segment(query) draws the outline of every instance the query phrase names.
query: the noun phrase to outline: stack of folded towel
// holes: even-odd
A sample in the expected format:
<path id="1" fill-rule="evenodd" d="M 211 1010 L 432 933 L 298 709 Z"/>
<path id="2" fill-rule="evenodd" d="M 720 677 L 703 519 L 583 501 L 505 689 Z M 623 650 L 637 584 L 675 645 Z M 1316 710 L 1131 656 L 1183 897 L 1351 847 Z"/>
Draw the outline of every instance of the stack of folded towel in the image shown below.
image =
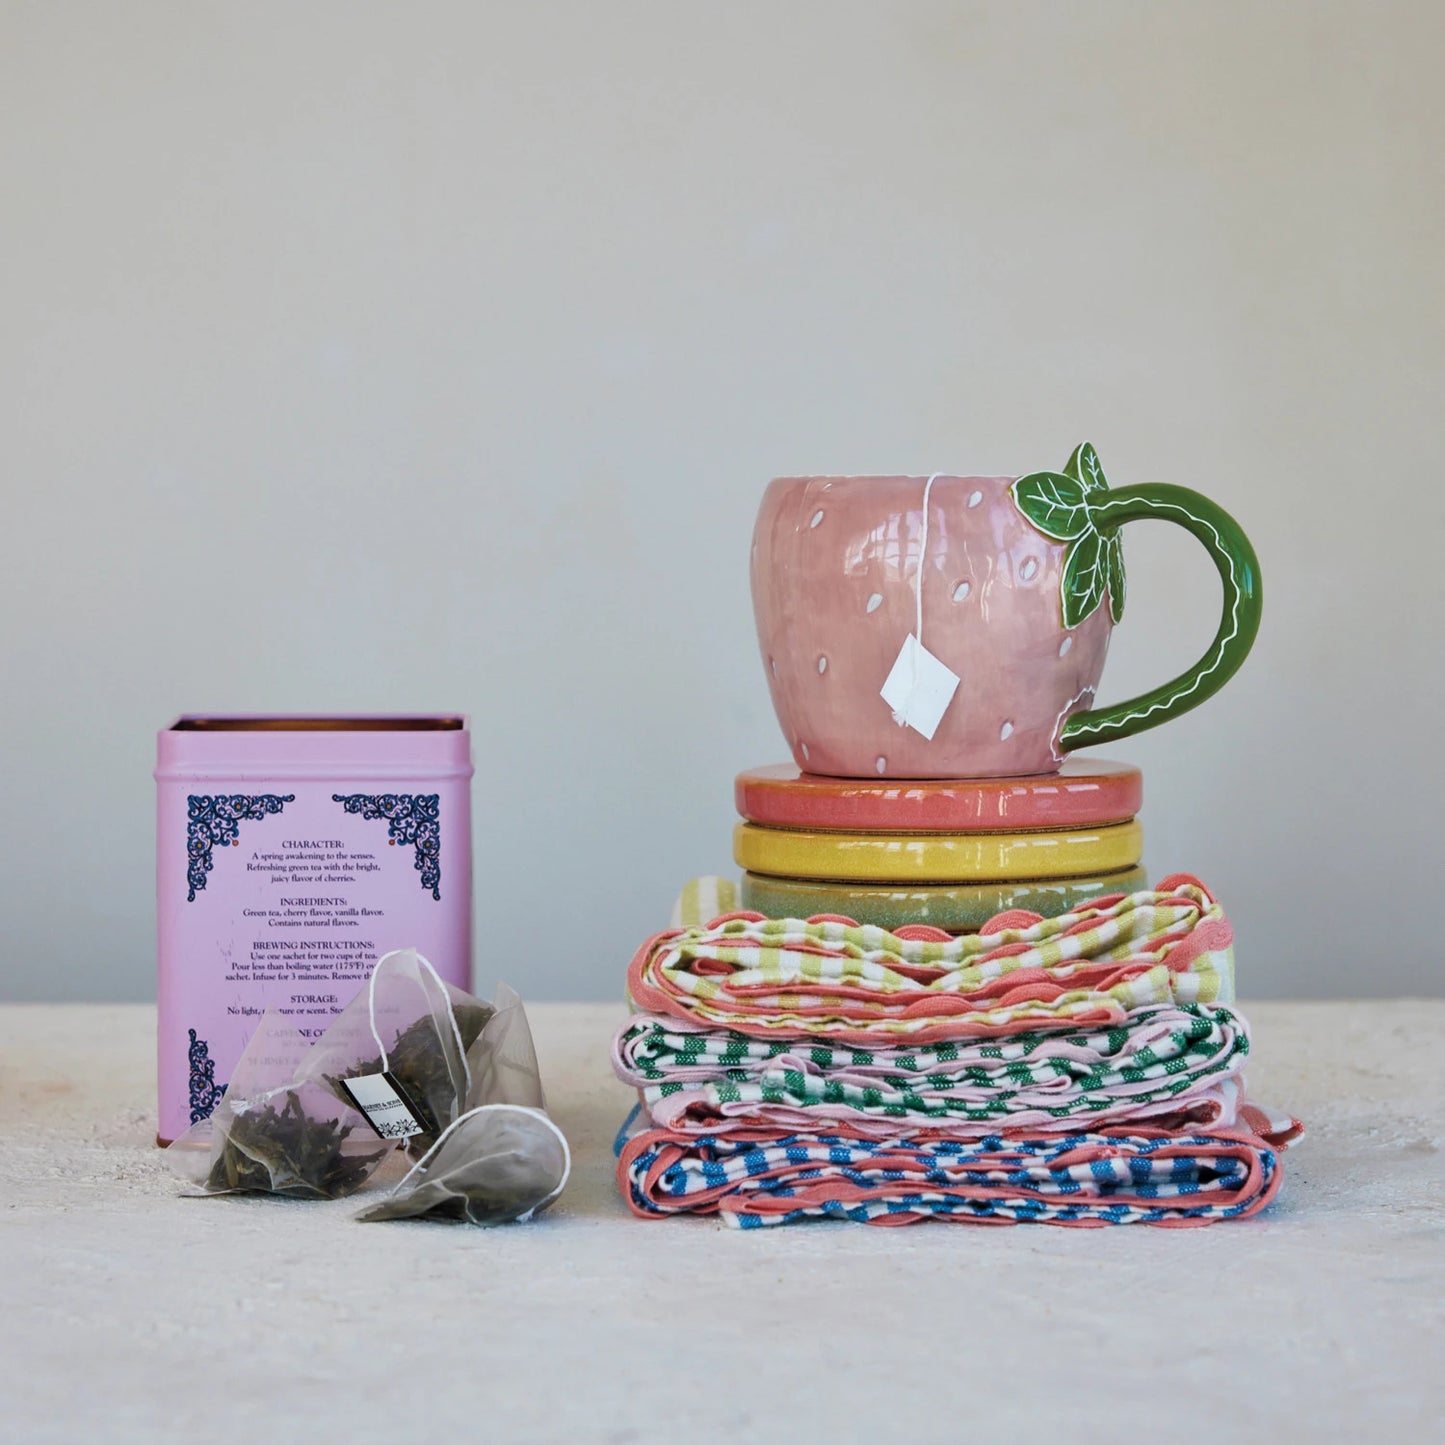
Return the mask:
<path id="1" fill-rule="evenodd" d="M 619 1141 L 619 1185 L 634 1211 L 644 1217 L 717 1212 L 729 1223 L 749 1228 L 822 1216 L 893 1225 L 931 1218 L 996 1222 L 1201 1224 L 1256 1213 L 1273 1199 L 1281 1182 L 1279 1151 L 1302 1132 L 1298 1122 L 1244 1102 L 1242 1071 L 1249 1049 L 1248 1025 L 1233 1007 L 1232 928 L 1219 905 L 1199 881 L 1181 873 L 1145 892 L 1106 895 L 1054 918 L 1011 910 L 963 937 L 921 924 L 890 932 L 844 918 L 772 919 L 744 912 L 665 931 L 644 944 L 629 967 L 628 992 L 636 1014 L 616 1036 L 613 1067 L 642 1097 Z"/>

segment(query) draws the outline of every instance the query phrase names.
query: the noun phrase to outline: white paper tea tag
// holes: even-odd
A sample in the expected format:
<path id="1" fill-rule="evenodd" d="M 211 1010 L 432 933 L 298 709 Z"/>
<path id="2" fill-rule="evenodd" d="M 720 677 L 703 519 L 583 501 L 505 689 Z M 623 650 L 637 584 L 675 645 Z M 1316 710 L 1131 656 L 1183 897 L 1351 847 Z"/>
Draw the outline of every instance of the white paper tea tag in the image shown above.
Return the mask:
<path id="1" fill-rule="evenodd" d="M 385 1139 L 405 1139 L 424 1132 L 426 1128 L 388 1073 L 351 1077 L 339 1081 L 379 1136 Z"/>
<path id="2" fill-rule="evenodd" d="M 892 708 L 895 722 L 912 727 L 927 739 L 931 740 L 960 683 L 960 678 L 917 641 L 916 636 L 910 632 L 881 690 L 882 699 Z"/>

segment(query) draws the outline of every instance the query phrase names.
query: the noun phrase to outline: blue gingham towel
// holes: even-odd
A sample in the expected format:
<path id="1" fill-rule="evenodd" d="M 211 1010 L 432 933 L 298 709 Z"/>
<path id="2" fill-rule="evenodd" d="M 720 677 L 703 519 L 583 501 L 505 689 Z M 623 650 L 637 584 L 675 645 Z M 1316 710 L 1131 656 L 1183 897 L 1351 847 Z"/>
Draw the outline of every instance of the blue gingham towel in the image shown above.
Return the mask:
<path id="1" fill-rule="evenodd" d="M 922 1135 L 882 1141 L 857 1137 L 846 1130 L 784 1135 L 766 1130 L 691 1138 L 638 1126 L 638 1110 L 619 1136 L 618 1183 L 634 1212 L 645 1219 L 684 1213 L 718 1213 L 730 1226 L 754 1228 L 823 1217 L 890 1226 L 930 1219 L 993 1223 L 1043 1222 L 1078 1226 L 1141 1223 L 1173 1227 L 1200 1225 L 1254 1214 L 1270 1203 L 1282 1182 L 1277 1150 L 1301 1132 L 1298 1122 L 1243 1105 L 1240 1127 L 1181 1133 L 1135 1125 L 1049 1137 L 997 1133 L 974 1141 Z"/>

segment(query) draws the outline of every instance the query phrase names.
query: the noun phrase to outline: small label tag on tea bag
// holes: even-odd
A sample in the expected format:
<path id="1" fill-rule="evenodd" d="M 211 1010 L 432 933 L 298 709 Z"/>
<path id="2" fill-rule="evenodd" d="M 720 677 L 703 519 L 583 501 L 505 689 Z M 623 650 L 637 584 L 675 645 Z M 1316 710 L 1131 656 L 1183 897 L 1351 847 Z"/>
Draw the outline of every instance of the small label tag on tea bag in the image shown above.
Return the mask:
<path id="1" fill-rule="evenodd" d="M 882 699 L 892 708 L 895 722 L 912 727 L 927 739 L 931 740 L 960 683 L 960 678 L 930 652 L 910 632 L 881 690 Z"/>
<path id="2" fill-rule="evenodd" d="M 424 1132 L 426 1127 L 420 1120 L 390 1075 L 384 1073 L 352 1077 L 339 1081 L 379 1136 L 385 1139 L 405 1139 Z"/>

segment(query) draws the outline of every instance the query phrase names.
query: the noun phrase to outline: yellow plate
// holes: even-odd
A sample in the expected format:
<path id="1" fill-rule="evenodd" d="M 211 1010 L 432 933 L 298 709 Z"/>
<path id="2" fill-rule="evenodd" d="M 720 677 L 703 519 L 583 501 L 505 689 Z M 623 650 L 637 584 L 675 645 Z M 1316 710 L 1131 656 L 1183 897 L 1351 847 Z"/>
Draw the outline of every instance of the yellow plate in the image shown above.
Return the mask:
<path id="1" fill-rule="evenodd" d="M 903 835 L 795 831 L 738 823 L 734 833 L 734 859 L 749 872 L 783 877 L 847 881 L 948 883 L 1070 878 L 1131 868 L 1142 858 L 1142 828 L 1136 820 L 1110 826 L 1046 832 Z"/>

